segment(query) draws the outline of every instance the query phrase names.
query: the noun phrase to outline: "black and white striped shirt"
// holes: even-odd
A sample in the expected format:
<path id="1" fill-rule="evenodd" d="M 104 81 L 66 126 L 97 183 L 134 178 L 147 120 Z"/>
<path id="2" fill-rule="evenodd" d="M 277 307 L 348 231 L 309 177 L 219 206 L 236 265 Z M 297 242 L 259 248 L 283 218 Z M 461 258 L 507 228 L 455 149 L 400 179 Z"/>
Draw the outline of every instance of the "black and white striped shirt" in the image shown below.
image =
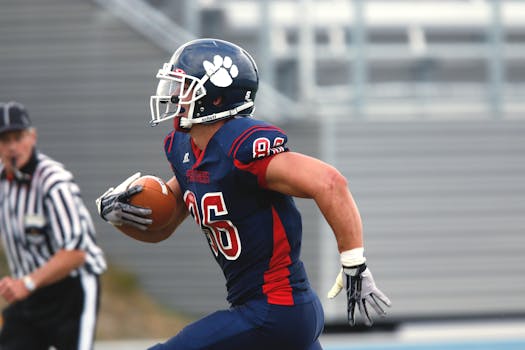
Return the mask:
<path id="1" fill-rule="evenodd" d="M 86 252 L 86 263 L 78 269 L 72 271 L 71 275 L 75 277 L 83 268 L 87 273 L 100 274 L 106 269 L 106 262 L 102 251 L 95 241 L 95 229 L 90 215 L 81 197 L 80 190 L 75 182 L 72 174 L 64 168 L 62 164 L 35 150 L 30 161 L 22 170 L 25 178 L 7 179 L 3 165 L 0 163 L 0 233 L 12 276 L 19 279 L 43 265 L 60 249 L 69 250 L 78 249 Z"/>

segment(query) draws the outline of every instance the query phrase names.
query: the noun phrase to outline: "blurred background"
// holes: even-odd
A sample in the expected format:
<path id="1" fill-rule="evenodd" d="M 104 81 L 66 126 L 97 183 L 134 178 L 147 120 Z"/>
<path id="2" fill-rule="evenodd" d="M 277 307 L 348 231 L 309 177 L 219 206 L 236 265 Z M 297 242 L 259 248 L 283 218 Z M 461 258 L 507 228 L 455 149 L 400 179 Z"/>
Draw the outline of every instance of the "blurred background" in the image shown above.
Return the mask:
<path id="1" fill-rule="evenodd" d="M 101 221 L 96 213 L 95 198 L 137 170 L 167 178 L 172 176 L 161 145 L 171 123 L 149 127 L 149 97 L 156 89 L 156 72 L 180 44 L 198 37 L 213 37 L 233 41 L 251 52 L 259 66 L 261 81 L 255 116 L 277 124 L 289 134 L 291 149 L 321 158 L 339 168 L 347 178 L 363 217 L 366 255 L 378 285 L 394 301 L 387 318 L 377 322 L 375 329 L 397 331 L 407 324 L 488 320 L 498 323 L 525 319 L 525 42 L 525 0 L 180 0 L 0 0 L 0 101 L 16 100 L 25 104 L 39 132 L 39 149 L 65 164 L 74 173 L 98 228 L 98 238 L 113 269 L 120 271 L 107 284 L 123 281 L 117 295 L 125 295 L 126 286 L 136 286 L 161 309 L 184 316 L 168 331 L 226 305 L 224 279 L 207 248 L 207 242 L 190 219 L 168 240 L 156 245 L 134 242 Z M 326 311 L 327 331 L 345 330 L 346 305 L 343 296 L 334 302 L 324 298 L 339 268 L 335 239 L 312 201 L 298 199 L 304 223 L 303 259 L 314 287 L 320 294 Z M 127 318 L 132 327 L 127 337 L 147 337 L 151 334 Z M 132 309 L 138 304 L 131 302 L 122 309 Z M 105 332 L 103 338 L 119 337 Z M 516 349 L 525 349 L 525 340 Z"/>

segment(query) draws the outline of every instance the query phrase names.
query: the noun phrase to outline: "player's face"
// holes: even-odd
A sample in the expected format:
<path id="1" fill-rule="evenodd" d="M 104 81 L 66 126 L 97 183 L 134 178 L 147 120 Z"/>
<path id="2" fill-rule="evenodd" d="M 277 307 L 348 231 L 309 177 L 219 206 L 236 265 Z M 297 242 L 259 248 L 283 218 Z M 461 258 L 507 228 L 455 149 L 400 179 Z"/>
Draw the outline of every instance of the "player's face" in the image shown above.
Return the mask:
<path id="1" fill-rule="evenodd" d="M 0 134 L 0 153 L 1 159 L 7 170 L 11 169 L 13 165 L 19 168 L 23 167 L 29 160 L 36 142 L 36 131 L 33 129 L 25 129 L 27 130 L 11 131 Z"/>
<path id="2" fill-rule="evenodd" d="M 187 80 L 182 83 L 175 83 L 174 81 L 173 88 L 171 91 L 171 95 L 178 100 L 178 103 L 181 107 L 177 116 L 184 117 L 188 117 L 190 107 L 193 97 L 193 87 L 191 83 Z"/>

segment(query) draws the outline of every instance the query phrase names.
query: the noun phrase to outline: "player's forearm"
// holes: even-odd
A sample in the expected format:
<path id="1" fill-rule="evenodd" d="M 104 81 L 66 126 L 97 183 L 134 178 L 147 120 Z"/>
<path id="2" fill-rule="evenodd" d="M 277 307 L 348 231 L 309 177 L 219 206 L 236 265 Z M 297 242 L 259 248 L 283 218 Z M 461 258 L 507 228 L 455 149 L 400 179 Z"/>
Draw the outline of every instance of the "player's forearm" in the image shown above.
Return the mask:
<path id="1" fill-rule="evenodd" d="M 119 230 L 129 237 L 142 242 L 149 243 L 157 243 L 166 239 L 174 232 L 164 229 L 160 231 L 150 230 L 140 231 L 137 229 L 129 229 L 123 230 Z"/>
<path id="2" fill-rule="evenodd" d="M 59 250 L 45 265 L 31 273 L 30 276 L 37 288 L 39 288 L 56 282 L 61 280 L 70 274 L 70 272 L 84 264 L 85 260 L 85 252 L 80 250 Z"/>
<path id="3" fill-rule="evenodd" d="M 341 175 L 333 174 L 331 178 L 323 190 L 319 192 L 315 198 L 317 204 L 326 220 L 332 229 L 336 238 L 339 252 L 363 246 L 362 227 L 362 223 L 360 214 L 356 204 L 348 188 L 347 180 Z"/>
<path id="4" fill-rule="evenodd" d="M 268 166 L 266 174 L 267 187 L 272 190 L 293 196 L 305 198 L 313 198 L 335 234 L 338 245 L 339 251 L 343 251 L 363 246 L 361 218 L 357 207 L 348 188 L 348 184 L 345 177 L 335 168 L 317 159 L 304 155 L 292 152 L 286 152 L 274 156 Z"/>
<path id="5" fill-rule="evenodd" d="M 120 230 L 119 226 L 114 226 L 129 237 L 142 242 L 149 243 L 157 243 L 162 241 L 166 239 L 172 235 L 188 215 L 187 210 L 183 209 L 177 212 L 173 217 L 171 222 L 165 227 L 159 230 L 147 229 L 144 231 L 137 229 L 132 229 L 128 228 L 124 230 Z"/>

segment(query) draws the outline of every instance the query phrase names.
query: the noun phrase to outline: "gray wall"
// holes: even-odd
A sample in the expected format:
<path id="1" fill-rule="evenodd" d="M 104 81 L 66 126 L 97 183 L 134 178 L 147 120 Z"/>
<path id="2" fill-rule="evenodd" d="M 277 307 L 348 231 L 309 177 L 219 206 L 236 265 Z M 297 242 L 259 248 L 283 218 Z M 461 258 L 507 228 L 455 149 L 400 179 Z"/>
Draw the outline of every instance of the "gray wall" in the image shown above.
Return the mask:
<path id="1" fill-rule="evenodd" d="M 335 155 L 339 167 L 347 176 L 363 217 L 366 247 L 369 264 L 380 286 L 388 292 L 394 303 L 391 318 L 479 315 L 489 314 L 502 316 L 525 312 L 525 257 L 523 250 L 525 239 L 525 124 L 521 121 L 478 121 L 362 122 L 338 124 L 336 131 L 337 145 Z"/>

